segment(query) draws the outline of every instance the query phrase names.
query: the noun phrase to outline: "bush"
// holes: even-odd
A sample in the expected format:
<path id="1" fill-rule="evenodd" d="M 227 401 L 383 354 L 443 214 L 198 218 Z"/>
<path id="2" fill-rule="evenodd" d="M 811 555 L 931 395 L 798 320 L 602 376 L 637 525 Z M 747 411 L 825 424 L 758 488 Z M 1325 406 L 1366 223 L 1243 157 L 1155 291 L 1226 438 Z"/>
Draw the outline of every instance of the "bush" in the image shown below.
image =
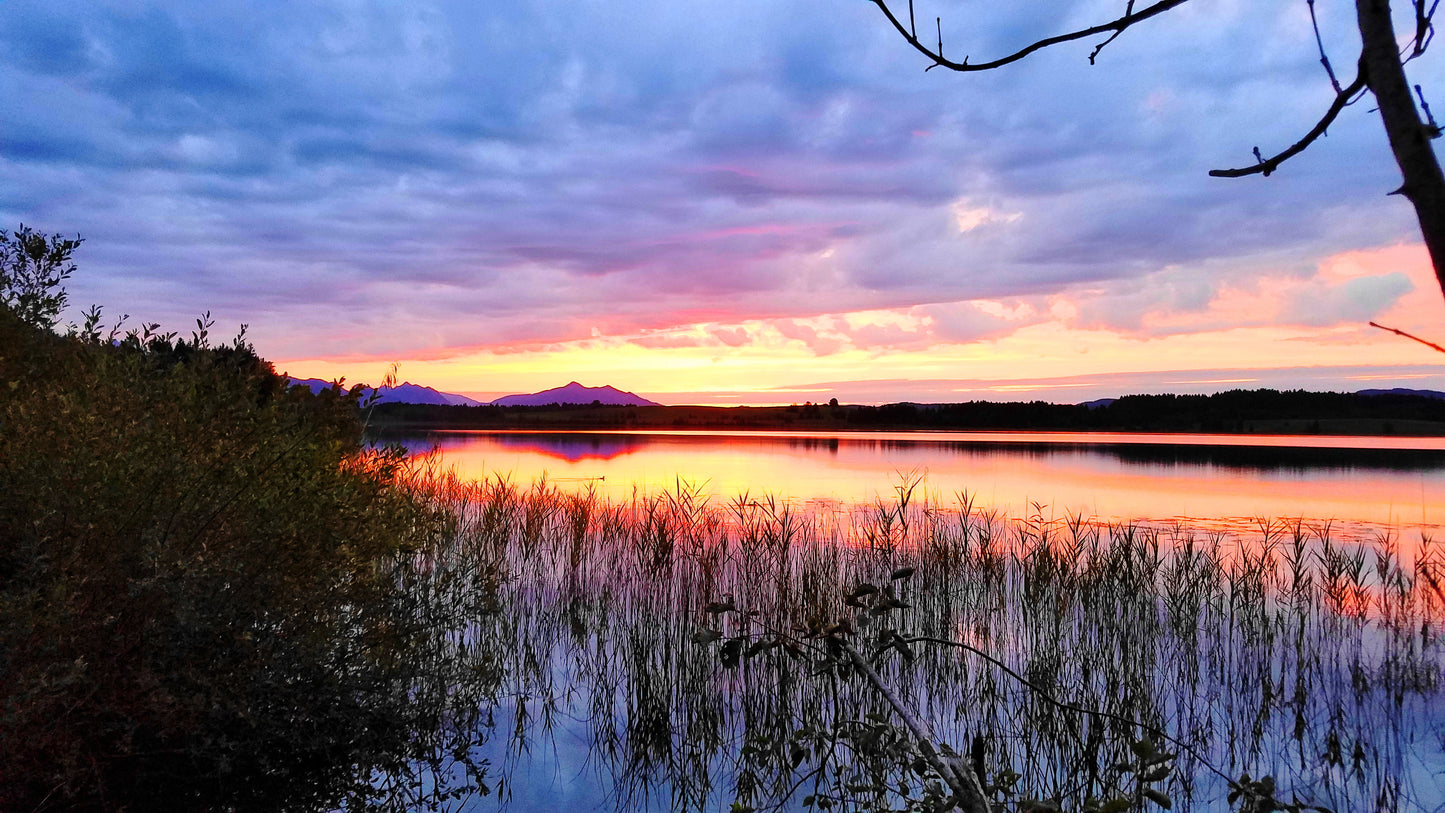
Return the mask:
<path id="1" fill-rule="evenodd" d="M 355 392 L 293 389 L 240 338 L 229 346 L 211 347 L 202 328 L 189 342 L 145 331 L 117 341 L 100 341 L 93 318 L 82 333 L 61 338 L 0 305 L 0 809 L 325 809 L 371 796 L 377 775 L 402 771 L 417 755 L 419 731 L 438 725 L 437 712 L 409 699 L 422 676 L 412 651 L 424 634 L 395 571 L 405 554 L 446 535 L 449 518 L 403 482 L 401 455 L 364 449 Z"/>

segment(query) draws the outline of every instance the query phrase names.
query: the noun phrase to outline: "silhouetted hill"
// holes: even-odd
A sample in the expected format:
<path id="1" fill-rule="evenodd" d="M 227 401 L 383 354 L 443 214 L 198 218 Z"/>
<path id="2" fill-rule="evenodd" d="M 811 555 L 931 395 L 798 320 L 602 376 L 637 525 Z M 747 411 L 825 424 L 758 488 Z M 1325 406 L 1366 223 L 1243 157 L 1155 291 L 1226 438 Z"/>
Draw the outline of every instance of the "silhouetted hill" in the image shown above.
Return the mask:
<path id="1" fill-rule="evenodd" d="M 1374 396 L 1379 395 L 1417 395 L 1437 399 L 1445 399 L 1445 392 L 1433 390 L 1425 390 L 1401 388 L 1392 388 L 1390 389 L 1370 389 L 1362 390 L 1357 394 Z"/>
<path id="2" fill-rule="evenodd" d="M 535 393 L 504 396 L 491 402 L 495 406 L 587 405 L 594 404 L 609 406 L 661 406 L 655 402 L 640 397 L 630 392 L 621 391 L 609 385 L 600 387 L 586 387 L 574 381 L 564 386 Z"/>

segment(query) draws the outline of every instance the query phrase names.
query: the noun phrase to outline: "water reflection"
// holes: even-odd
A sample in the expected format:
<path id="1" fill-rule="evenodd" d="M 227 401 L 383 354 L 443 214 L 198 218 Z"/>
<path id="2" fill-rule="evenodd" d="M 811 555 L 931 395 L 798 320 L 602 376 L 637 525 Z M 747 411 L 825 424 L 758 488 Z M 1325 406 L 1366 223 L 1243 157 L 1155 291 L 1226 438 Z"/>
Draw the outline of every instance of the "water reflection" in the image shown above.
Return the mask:
<path id="1" fill-rule="evenodd" d="M 593 461 L 606 461 L 642 450 L 647 444 L 646 437 L 593 434 L 559 434 L 542 435 L 514 434 L 499 434 L 491 437 L 500 448 L 522 454 L 528 454 L 575 463 L 586 460 Z M 460 444 L 449 442 L 455 439 L 442 432 L 442 437 L 434 439 L 438 447 L 444 449 L 467 445 L 467 440 Z"/>
<path id="2" fill-rule="evenodd" d="M 897 587 L 907 606 L 874 622 L 945 643 L 918 647 L 910 658 L 880 650 L 877 667 L 901 695 L 956 746 L 980 737 L 987 771 L 1016 771 L 1022 789 L 1074 809 L 1126 786 L 1118 768 L 1137 732 L 1119 719 L 1144 721 L 1190 743 L 1166 789 L 1179 810 L 1222 810 L 1227 789 L 1203 760 L 1231 776 L 1271 774 L 1289 796 L 1334 809 L 1433 810 L 1445 802 L 1440 773 L 1445 706 L 1439 703 L 1445 595 L 1432 588 L 1445 574 L 1439 551 L 1407 561 L 1389 541 L 1354 555 L 1321 533 L 1274 524 L 1235 547 L 1190 531 L 1156 532 L 993 516 L 913 502 L 906 509 L 819 513 L 764 500 L 712 502 L 697 492 L 675 491 L 607 502 L 594 487 L 574 491 L 494 480 L 456 490 L 458 571 L 497 574 L 486 586 L 495 611 L 480 615 L 465 644 L 495 659 L 503 674 L 487 753 L 505 784 L 500 799 L 478 800 L 472 810 L 515 809 L 726 810 L 733 799 L 763 810 L 781 801 L 796 809 L 821 763 L 831 765 L 820 784 L 850 790 L 855 773 L 906 781 L 906 767 L 870 764 L 858 749 L 810 749 L 795 761 L 789 745 L 892 713 L 865 683 L 826 666 L 819 627 L 851 613 L 843 593 L 861 582 L 890 583 L 890 571 L 906 563 L 917 571 Z M 762 648 L 726 668 L 723 642 L 698 637 L 711 627 L 725 640 L 786 638 L 813 653 L 791 658 L 786 647 Z M 1113 720 L 1061 712 L 1000 669 L 1004 667 L 1075 707 L 1109 712 Z M 725 595 L 750 612 L 709 613 L 704 603 Z"/>
<path id="3" fill-rule="evenodd" d="M 557 483 L 600 483 L 606 496 L 623 499 L 635 489 L 658 490 L 689 482 L 718 497 L 767 494 L 799 504 L 850 505 L 890 498 L 901 473 L 926 472 L 925 490 L 942 500 L 966 492 L 982 507 L 1023 514 L 1035 503 L 1047 505 L 1059 516 L 1076 515 L 1107 521 L 1181 522 L 1227 530 L 1253 527 L 1259 517 L 1287 517 L 1333 523 L 1340 538 L 1368 540 L 1382 533 L 1439 534 L 1445 518 L 1445 440 L 1437 439 L 1027 433 L 867 433 L 806 436 L 786 433 L 600 432 L 584 433 L 436 432 L 399 438 L 414 453 L 434 452 L 469 478 L 508 476 L 522 483 L 544 476 Z"/>

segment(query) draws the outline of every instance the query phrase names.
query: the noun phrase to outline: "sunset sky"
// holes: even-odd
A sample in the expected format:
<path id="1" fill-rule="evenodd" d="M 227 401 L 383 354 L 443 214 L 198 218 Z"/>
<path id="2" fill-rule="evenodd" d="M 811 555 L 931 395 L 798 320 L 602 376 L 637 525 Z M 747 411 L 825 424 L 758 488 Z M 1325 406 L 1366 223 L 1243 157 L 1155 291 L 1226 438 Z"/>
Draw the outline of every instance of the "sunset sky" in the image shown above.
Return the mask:
<path id="1" fill-rule="evenodd" d="M 669 404 L 1087 399 L 1137 392 L 1212 392 L 1241 386 L 1349 390 L 1376 387 L 1445 388 L 1445 356 L 1366 325 L 1371 320 L 1445 340 L 1445 308 L 1406 201 L 1386 194 L 1400 183 L 1371 97 L 1347 109 L 1325 138 L 1269 178 L 1213 179 L 1207 170 L 1252 164 L 1252 147 L 1272 155 L 1308 131 L 1334 97 L 1316 50 L 1307 4 L 1198 0 L 1129 31 L 1088 65 L 1093 40 L 1051 49 L 1000 71 L 962 75 L 927 68 L 868 0 L 328 2 L 4 0 L 0 15 L 0 225 L 83 235 L 67 320 L 89 305 L 184 332 L 207 310 L 224 336 L 245 324 L 258 352 L 292 375 L 375 383 L 394 362 L 402 379 L 481 398 L 580 383 L 617 386 Z M 916 2 L 920 21 L 941 15 L 946 54 L 981 61 L 1050 34 L 1117 16 L 1124 2 Z M 1320 3 L 1320 26 L 1330 57 L 1347 82 L 1359 50 L 1351 3 Z M 1445 111 L 1445 67 L 1437 48 L 1407 67 L 1436 107 Z"/>

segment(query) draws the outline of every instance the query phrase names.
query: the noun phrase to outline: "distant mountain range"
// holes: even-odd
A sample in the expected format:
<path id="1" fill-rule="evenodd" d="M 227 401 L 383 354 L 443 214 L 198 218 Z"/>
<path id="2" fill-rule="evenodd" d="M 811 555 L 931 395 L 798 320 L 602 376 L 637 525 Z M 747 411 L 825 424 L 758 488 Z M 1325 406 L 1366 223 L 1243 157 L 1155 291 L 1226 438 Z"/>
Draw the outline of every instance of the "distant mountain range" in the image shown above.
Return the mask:
<path id="1" fill-rule="evenodd" d="M 530 394 L 507 395 L 489 403 L 498 406 L 542 406 L 554 404 L 576 404 L 589 405 L 596 402 L 606 405 L 641 406 L 659 406 L 654 402 L 640 397 L 633 393 L 621 391 L 611 386 L 587 387 L 574 381 L 564 386 Z M 489 404 L 463 395 L 441 392 L 429 387 L 406 382 L 394 387 L 382 386 L 376 403 L 402 403 L 432 405 L 484 406 Z M 308 386 L 313 393 L 329 388 L 332 383 L 318 379 L 302 379 L 290 378 L 292 385 Z M 369 398 L 373 390 L 367 387 L 364 398 Z"/>
<path id="2" fill-rule="evenodd" d="M 382 386 L 376 403 L 400 403 L 444 405 L 482 406 L 483 402 L 462 395 L 441 392 L 429 387 L 405 382 L 394 387 Z M 292 385 L 308 386 L 314 393 L 329 388 L 332 383 L 318 379 L 302 379 L 290 378 Z M 363 399 L 369 398 L 374 389 L 367 387 Z"/>
<path id="3" fill-rule="evenodd" d="M 442 392 L 429 387 L 405 382 L 394 387 L 381 387 L 377 403 L 400 403 L 430 405 L 494 406 L 543 406 L 555 404 L 589 405 L 595 402 L 605 405 L 640 406 L 661 406 L 657 403 L 611 386 L 588 387 L 574 381 L 564 386 L 529 394 L 515 394 L 502 397 L 488 403 L 458 394 Z M 1424 389 L 1390 388 L 1361 390 L 1356 393 L 1363 396 L 1418 396 L 1445 401 L 1445 392 Z M 293 385 L 308 386 L 314 393 L 330 387 L 332 383 L 318 379 L 303 379 L 289 378 Z M 1119 399 L 1103 398 L 1079 404 L 1093 410 L 1109 406 Z M 368 387 L 366 391 L 368 398 L 373 390 Z M 923 407 L 941 406 L 918 404 Z"/>
<path id="4" fill-rule="evenodd" d="M 611 386 L 587 387 L 573 381 L 566 385 L 532 394 L 511 395 L 496 399 L 491 404 L 498 406 L 540 406 L 554 404 L 590 404 L 597 402 L 607 405 L 642 406 L 661 406 L 655 402 L 640 397 L 633 393 L 621 391 Z"/>
<path id="5" fill-rule="evenodd" d="M 1436 399 L 1445 399 L 1445 392 L 1431 390 L 1427 390 L 1400 388 L 1393 388 L 1389 389 L 1368 389 L 1357 391 L 1361 395 L 1409 395 L 1426 397 Z"/>

